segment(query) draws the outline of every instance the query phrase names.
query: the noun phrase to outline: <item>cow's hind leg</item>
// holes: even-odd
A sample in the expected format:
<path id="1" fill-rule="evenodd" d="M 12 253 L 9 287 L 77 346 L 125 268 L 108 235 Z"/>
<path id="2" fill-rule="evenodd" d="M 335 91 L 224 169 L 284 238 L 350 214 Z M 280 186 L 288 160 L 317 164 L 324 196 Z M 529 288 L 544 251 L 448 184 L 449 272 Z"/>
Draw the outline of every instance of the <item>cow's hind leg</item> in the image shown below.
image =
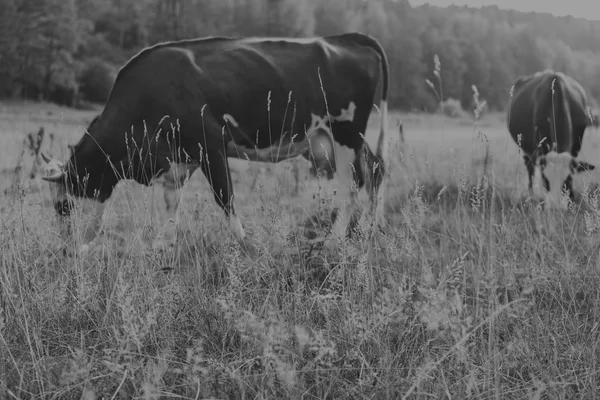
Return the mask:
<path id="1" fill-rule="evenodd" d="M 377 202 L 378 190 L 381 186 L 383 175 L 385 172 L 379 160 L 373 153 L 366 142 L 358 149 L 353 150 L 353 160 L 346 165 L 340 165 L 346 162 L 342 161 L 340 156 L 336 161 L 338 162 L 338 171 L 344 172 L 344 167 L 350 171 L 350 182 L 344 182 L 343 185 L 348 185 L 350 190 L 344 193 L 344 197 L 347 193 L 348 197 L 343 199 L 343 206 L 339 208 L 337 217 L 333 224 L 332 233 L 335 238 L 346 238 L 351 236 L 357 222 L 356 218 L 359 208 L 358 195 L 364 187 L 368 191 L 369 206 L 369 215 L 375 214 L 375 221 L 379 226 L 383 226 L 383 223 L 377 219 Z"/>
<path id="2" fill-rule="evenodd" d="M 326 240 L 324 244 L 327 249 L 334 250 L 339 247 L 341 241 L 343 241 L 348 237 L 350 233 L 348 229 L 354 215 L 357 210 L 357 191 L 354 182 L 352 165 L 356 157 L 356 151 L 348 146 L 334 142 L 335 151 L 334 155 L 330 156 L 327 162 L 336 163 L 320 169 L 324 176 L 323 178 L 329 181 L 324 183 L 323 188 L 327 193 L 327 197 L 331 199 L 332 205 L 337 212 L 333 218 L 333 222 L 330 235 Z"/>
<path id="3" fill-rule="evenodd" d="M 228 221 L 230 230 L 239 243 L 244 245 L 245 233 L 240 220 L 236 214 L 234 206 L 234 194 L 229 167 L 226 156 L 220 151 L 207 151 L 201 165 L 203 172 L 207 178 L 211 186 L 216 202 L 224 211 Z"/>
<path id="4" fill-rule="evenodd" d="M 588 125 L 584 125 L 580 126 L 577 126 L 574 131 L 574 140 L 572 148 L 571 153 L 574 158 L 577 158 L 582 146 L 582 142 L 584 133 Z M 571 201 L 574 201 L 573 180 L 572 174 L 569 174 L 565 180 L 563 184 L 562 188 L 567 191 L 569 197 Z"/>
<path id="5" fill-rule="evenodd" d="M 359 152 L 357 152 L 357 157 L 354 165 L 356 172 L 356 183 L 359 190 L 365 186 L 368 193 L 371 214 L 374 214 L 376 224 L 380 226 L 385 226 L 384 215 L 385 200 L 384 198 L 385 194 L 384 179 L 386 175 L 385 164 L 375 155 L 366 142 L 365 142 Z M 365 170 L 361 170 L 364 166 Z"/>

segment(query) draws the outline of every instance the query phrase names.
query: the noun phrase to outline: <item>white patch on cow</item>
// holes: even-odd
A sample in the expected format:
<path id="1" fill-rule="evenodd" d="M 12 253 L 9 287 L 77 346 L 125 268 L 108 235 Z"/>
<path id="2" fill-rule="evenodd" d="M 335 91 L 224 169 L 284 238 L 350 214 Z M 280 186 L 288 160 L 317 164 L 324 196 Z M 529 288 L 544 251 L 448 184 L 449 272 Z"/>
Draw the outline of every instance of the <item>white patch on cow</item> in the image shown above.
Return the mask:
<path id="1" fill-rule="evenodd" d="M 339 115 L 326 115 L 322 117 L 311 112 L 311 124 L 306 133 L 310 136 L 310 135 L 320 129 L 324 129 L 331 133 L 330 122 L 351 122 L 354 120 L 356 108 L 356 104 L 354 102 L 350 102 L 347 109 L 342 109 Z"/>
<path id="2" fill-rule="evenodd" d="M 240 127 L 239 126 L 238 122 L 234 119 L 234 117 L 227 113 L 223 115 L 223 117 L 224 121 L 230 123 L 236 128 Z"/>
<path id="3" fill-rule="evenodd" d="M 307 130 L 307 136 L 311 144 L 311 151 L 314 157 L 319 160 L 324 158 L 331 162 L 337 162 L 337 144 L 334 139 L 332 131 L 330 126 L 330 122 L 352 122 L 354 119 L 356 109 L 356 105 L 354 102 L 350 102 L 347 109 L 342 109 L 339 115 L 326 115 L 322 117 L 311 112 L 311 124 Z M 318 132 L 324 132 L 327 136 L 331 145 L 332 146 L 326 146 L 322 139 L 313 141 L 313 139 Z"/>
<path id="4" fill-rule="evenodd" d="M 333 121 L 342 122 L 347 122 L 345 121 L 351 122 L 354 120 L 356 105 L 355 103 L 351 101 L 347 109 L 342 109 L 341 112 L 339 116 L 333 116 L 331 117 Z"/>
<path id="5" fill-rule="evenodd" d="M 229 214 L 228 223 L 229 221 L 229 228 L 232 233 L 236 239 L 240 242 L 242 242 L 245 238 L 245 232 L 242 225 L 240 220 L 237 215 L 233 212 Z"/>
<path id="6" fill-rule="evenodd" d="M 327 116 L 321 117 L 313 113 L 311 113 L 311 124 L 307 130 L 307 135 L 310 137 L 315 132 L 320 129 L 330 131 L 329 124 L 329 117 Z"/>

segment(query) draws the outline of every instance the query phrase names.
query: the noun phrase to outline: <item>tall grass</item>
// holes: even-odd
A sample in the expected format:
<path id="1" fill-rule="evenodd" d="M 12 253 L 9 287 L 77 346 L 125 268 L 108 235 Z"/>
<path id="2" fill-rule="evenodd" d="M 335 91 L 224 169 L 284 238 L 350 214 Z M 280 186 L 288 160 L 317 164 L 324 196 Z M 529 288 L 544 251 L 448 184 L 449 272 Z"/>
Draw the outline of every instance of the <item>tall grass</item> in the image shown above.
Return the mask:
<path id="1" fill-rule="evenodd" d="M 331 398 L 596 398 L 598 383 L 598 333 L 600 317 L 600 261 L 596 237 L 600 228 L 600 190 L 587 183 L 568 211 L 544 211 L 535 200 L 497 182 L 493 157 L 486 157 L 474 180 L 468 167 L 459 167 L 444 183 L 406 156 L 402 178 L 395 172 L 388 208 L 389 229 L 375 234 L 365 221 L 360 221 L 353 239 L 333 253 L 308 240 L 290 205 L 297 201 L 282 189 L 274 194 L 249 195 L 241 212 L 247 231 L 256 239 L 260 257 L 246 258 L 227 230 L 220 210 L 210 202 L 188 201 L 182 208 L 179 245 L 174 253 L 156 252 L 146 239 L 162 226 L 146 215 L 157 197 L 154 190 L 138 191 L 130 185 L 121 185 L 111 206 L 98 245 L 83 257 L 65 258 L 59 254 L 52 209 L 45 204 L 43 194 L 22 190 L 14 197 L 0 200 L 0 393 L 6 398 Z M 484 134 L 477 134 L 474 146 L 488 147 Z M 312 229 L 322 236 L 328 225 L 321 220 Z M 75 222 L 85 228 L 85 213 L 78 213 Z M 123 194 L 130 196 L 126 207 Z"/>

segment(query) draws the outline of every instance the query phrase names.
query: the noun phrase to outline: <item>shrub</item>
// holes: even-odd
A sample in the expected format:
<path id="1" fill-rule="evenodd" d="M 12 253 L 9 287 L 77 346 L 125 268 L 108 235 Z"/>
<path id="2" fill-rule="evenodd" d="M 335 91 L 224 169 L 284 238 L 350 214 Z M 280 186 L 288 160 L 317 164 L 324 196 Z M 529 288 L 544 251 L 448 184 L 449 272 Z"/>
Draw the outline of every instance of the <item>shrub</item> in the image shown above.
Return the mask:
<path id="1" fill-rule="evenodd" d="M 458 118 L 464 115 L 464 112 L 462 108 L 459 100 L 453 98 L 449 98 L 444 100 L 441 104 L 442 111 L 444 115 L 454 118 Z"/>

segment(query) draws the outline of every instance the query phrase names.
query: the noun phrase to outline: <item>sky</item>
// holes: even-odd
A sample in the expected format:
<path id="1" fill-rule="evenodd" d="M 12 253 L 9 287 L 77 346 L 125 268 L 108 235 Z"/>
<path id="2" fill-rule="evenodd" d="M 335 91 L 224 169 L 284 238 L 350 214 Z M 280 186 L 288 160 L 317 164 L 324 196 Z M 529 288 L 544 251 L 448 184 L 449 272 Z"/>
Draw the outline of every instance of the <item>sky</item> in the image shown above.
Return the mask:
<path id="1" fill-rule="evenodd" d="M 512 9 L 527 12 L 533 11 L 550 13 L 559 16 L 571 15 L 575 17 L 581 17 L 593 20 L 600 20 L 600 5 L 598 0 L 409 0 L 412 6 L 417 6 L 426 3 L 436 6 L 445 7 L 453 4 L 461 6 L 464 5 L 472 7 L 477 7 L 495 5 L 503 9 Z"/>

